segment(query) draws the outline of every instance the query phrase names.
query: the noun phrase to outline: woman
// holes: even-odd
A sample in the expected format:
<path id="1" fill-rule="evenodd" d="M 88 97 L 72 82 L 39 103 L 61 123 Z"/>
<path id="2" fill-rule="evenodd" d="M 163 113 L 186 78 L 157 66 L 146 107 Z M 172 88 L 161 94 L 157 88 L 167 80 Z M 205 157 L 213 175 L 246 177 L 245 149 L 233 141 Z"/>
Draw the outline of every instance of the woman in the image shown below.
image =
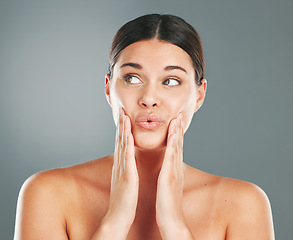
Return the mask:
<path id="1" fill-rule="evenodd" d="M 27 180 L 20 193 L 17 211 L 15 239 L 93 240 L 104 239 L 192 239 L 235 240 L 250 239 L 267 240 L 274 239 L 272 219 L 270 205 L 264 192 L 253 184 L 237 180 L 212 175 L 193 168 L 183 163 L 183 136 L 190 124 L 194 113 L 202 106 L 205 96 L 207 83 L 204 77 L 204 61 L 201 43 L 198 35 L 194 29 L 182 19 L 171 15 L 152 14 L 140 17 L 124 25 L 115 36 L 110 53 L 110 63 L 109 72 L 105 78 L 105 91 L 107 99 L 113 111 L 114 120 L 117 127 L 116 135 L 115 152 L 111 155 L 76 166 L 38 173 Z"/>

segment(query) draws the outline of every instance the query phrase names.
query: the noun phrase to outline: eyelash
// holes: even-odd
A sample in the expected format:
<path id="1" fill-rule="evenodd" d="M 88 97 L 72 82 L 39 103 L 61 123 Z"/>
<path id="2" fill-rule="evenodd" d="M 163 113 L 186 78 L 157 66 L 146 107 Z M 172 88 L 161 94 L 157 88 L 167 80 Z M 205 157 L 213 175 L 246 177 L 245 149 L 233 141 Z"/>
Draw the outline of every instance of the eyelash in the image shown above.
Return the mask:
<path id="1" fill-rule="evenodd" d="M 168 86 L 168 84 L 164 84 L 167 81 L 173 80 L 178 82 L 178 84 L 176 85 L 170 85 L 170 87 L 174 87 L 180 85 L 181 85 L 182 81 L 176 78 L 173 78 L 172 77 L 165 79 L 163 82 L 163 86 L 164 85 Z M 131 74 L 126 74 L 123 78 L 126 84 L 135 84 L 137 83 L 132 83 L 128 80 L 133 77 L 140 79 L 136 76 Z"/>
<path id="2" fill-rule="evenodd" d="M 163 81 L 163 84 L 169 86 L 166 84 L 164 84 L 166 81 L 174 80 L 175 81 L 179 84 L 176 85 L 168 85 L 171 87 L 172 87 L 176 86 L 181 85 L 182 81 L 178 80 L 180 79 L 174 78 L 167 78 L 167 79 Z"/>
<path id="3" fill-rule="evenodd" d="M 125 83 L 130 84 L 134 84 L 136 83 L 132 83 L 128 80 L 133 77 L 139 78 L 134 75 L 130 74 L 126 74 L 123 78 L 125 82 Z"/>

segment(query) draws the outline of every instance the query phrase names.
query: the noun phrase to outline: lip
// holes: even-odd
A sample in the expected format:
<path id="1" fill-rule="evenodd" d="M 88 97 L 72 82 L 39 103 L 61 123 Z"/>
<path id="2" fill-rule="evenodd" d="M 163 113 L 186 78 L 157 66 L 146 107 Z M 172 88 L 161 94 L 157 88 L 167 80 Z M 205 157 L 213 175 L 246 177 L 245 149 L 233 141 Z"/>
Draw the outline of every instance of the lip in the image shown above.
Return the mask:
<path id="1" fill-rule="evenodd" d="M 147 130 L 153 130 L 159 127 L 162 123 L 163 122 L 159 115 L 153 114 L 143 114 L 145 115 L 140 115 L 136 120 L 136 122 L 138 125 L 140 127 Z"/>

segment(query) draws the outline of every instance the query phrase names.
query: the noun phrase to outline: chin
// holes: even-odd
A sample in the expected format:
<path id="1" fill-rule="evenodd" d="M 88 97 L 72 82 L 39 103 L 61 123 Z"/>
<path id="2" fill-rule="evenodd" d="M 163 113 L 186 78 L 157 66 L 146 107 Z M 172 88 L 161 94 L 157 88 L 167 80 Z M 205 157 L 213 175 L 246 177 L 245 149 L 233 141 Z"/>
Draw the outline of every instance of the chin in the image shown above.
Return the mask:
<path id="1" fill-rule="evenodd" d="M 166 137 L 164 138 L 158 138 L 149 136 L 145 136 L 135 137 L 134 135 L 134 143 L 135 147 L 139 148 L 143 150 L 147 150 L 152 151 L 161 149 L 166 147 L 167 141 Z"/>

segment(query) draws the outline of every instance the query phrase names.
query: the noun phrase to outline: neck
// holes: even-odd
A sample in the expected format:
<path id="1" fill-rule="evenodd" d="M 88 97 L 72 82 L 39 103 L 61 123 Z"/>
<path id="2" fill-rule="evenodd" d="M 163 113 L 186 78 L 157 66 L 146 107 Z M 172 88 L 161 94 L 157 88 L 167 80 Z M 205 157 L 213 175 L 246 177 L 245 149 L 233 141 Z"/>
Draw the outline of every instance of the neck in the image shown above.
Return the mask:
<path id="1" fill-rule="evenodd" d="M 137 169 L 140 177 L 140 181 L 143 181 L 152 182 L 153 179 L 156 182 L 161 169 L 161 168 L 164 158 L 166 147 L 154 150 L 143 150 L 139 148 L 135 148 L 135 154 L 137 166 Z"/>
<path id="2" fill-rule="evenodd" d="M 155 205 L 157 188 L 157 182 L 164 158 L 166 147 L 156 150 L 143 150 L 136 147 L 135 150 L 136 165 L 137 167 L 139 178 L 139 196 L 137 209 L 148 209 L 149 213 L 154 213 L 155 209 L 154 210 Z M 145 210 L 136 210 L 139 212 L 145 212 Z"/>

